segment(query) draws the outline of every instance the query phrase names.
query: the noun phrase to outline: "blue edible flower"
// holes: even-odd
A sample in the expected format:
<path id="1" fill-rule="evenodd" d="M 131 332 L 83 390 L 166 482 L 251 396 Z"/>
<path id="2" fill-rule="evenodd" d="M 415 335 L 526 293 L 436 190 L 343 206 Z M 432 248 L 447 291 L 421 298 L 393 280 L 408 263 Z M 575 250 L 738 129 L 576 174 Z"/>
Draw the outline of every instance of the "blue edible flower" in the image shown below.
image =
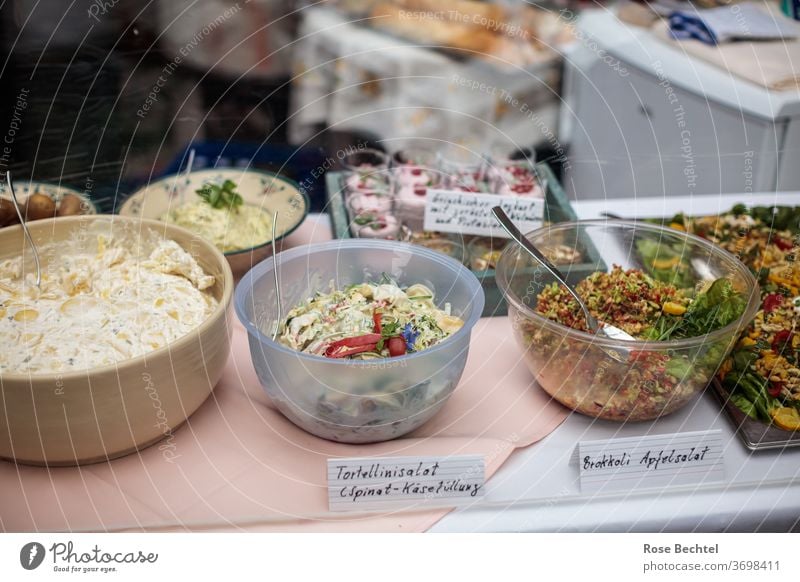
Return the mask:
<path id="1" fill-rule="evenodd" d="M 407 349 L 408 351 L 412 351 L 415 342 L 420 335 L 420 331 L 415 331 L 411 324 L 412 323 L 407 323 L 401 333 L 401 337 L 405 340 Z"/>

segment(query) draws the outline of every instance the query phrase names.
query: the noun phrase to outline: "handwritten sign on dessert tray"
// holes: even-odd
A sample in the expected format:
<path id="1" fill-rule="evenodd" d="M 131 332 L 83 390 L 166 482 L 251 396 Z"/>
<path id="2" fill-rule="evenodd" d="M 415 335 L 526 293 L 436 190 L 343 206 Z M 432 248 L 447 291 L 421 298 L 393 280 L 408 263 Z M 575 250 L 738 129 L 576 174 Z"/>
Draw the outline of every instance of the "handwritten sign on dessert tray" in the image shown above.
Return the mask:
<path id="1" fill-rule="evenodd" d="M 655 487 L 667 487 L 716 482 L 724 480 L 723 449 L 724 445 L 720 429 L 644 436 L 580 442 L 578 447 L 581 493 L 592 493 Z"/>
<path id="2" fill-rule="evenodd" d="M 392 457 L 330 458 L 327 463 L 329 510 L 334 511 L 363 511 L 431 506 L 454 506 L 472 503 L 484 496 L 485 468 L 484 458 L 480 455 L 455 455 L 443 457 Z"/>
<path id="3" fill-rule="evenodd" d="M 446 190 L 428 190 L 424 218 L 424 230 L 433 231 L 488 236 L 507 237 L 491 212 L 492 207 L 499 205 L 524 233 L 542 226 L 545 206 L 545 200 L 541 198 L 518 196 L 505 196 Z"/>

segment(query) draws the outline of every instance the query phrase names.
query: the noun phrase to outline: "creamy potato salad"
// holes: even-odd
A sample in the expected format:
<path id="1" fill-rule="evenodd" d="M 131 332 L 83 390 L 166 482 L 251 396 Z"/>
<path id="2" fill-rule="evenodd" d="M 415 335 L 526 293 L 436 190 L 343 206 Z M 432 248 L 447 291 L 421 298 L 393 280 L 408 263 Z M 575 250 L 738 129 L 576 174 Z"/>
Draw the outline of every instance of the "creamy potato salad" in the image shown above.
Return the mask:
<path id="1" fill-rule="evenodd" d="M 160 240 L 149 253 L 139 257 L 130 241 L 109 239 L 101 235 L 93 252 L 66 251 L 55 254 L 43 265 L 41 288 L 37 288 L 33 272 L 23 273 L 22 256 L 0 262 L 0 346 L 0 372 L 33 374 L 77 371 L 113 364 L 163 347 L 194 329 L 209 316 L 218 302 L 209 291 L 216 278 L 205 273 L 192 256 L 172 240 Z"/>
<path id="2" fill-rule="evenodd" d="M 400 356 L 410 352 L 422 351 L 445 339 L 462 327 L 464 322 L 450 313 L 450 304 L 441 309 L 435 305 L 433 292 L 424 285 L 416 284 L 404 289 L 392 281 L 377 283 L 364 283 L 350 286 L 342 291 L 334 290 L 329 293 L 318 293 L 306 302 L 292 309 L 280 326 L 279 342 L 293 349 L 330 358 L 368 359 Z"/>
<path id="3" fill-rule="evenodd" d="M 244 204 L 239 206 L 215 208 L 202 200 L 183 204 L 169 211 L 161 217 L 163 221 L 186 228 L 212 243 L 223 252 L 233 252 L 247 249 L 264 244 L 272 240 L 272 221 L 270 213 L 260 208 Z"/>

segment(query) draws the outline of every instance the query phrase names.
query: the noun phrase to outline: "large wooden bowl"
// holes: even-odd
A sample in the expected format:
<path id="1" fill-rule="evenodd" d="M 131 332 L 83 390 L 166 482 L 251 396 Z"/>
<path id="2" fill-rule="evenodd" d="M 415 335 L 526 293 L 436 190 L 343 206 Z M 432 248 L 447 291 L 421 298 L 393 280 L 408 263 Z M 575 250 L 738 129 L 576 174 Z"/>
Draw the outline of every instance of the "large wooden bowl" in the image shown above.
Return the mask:
<path id="1" fill-rule="evenodd" d="M 116 216 L 99 215 L 48 219 L 29 223 L 29 229 L 38 245 L 66 240 L 81 233 L 124 228 L 148 229 L 177 242 L 195 258 L 205 271 L 217 279 L 212 291 L 219 303 L 209 317 L 196 329 L 165 347 L 111 366 L 61 374 L 0 374 L 0 457 L 21 463 L 53 466 L 91 463 L 119 457 L 167 438 L 205 401 L 220 378 L 230 350 L 230 331 L 227 315 L 234 285 L 231 270 L 223 255 L 213 246 L 184 229 L 156 221 Z M 25 246 L 22 228 L 17 225 L 0 229 L 0 261 L 19 255 Z M 166 457 L 175 453 L 173 444 L 162 451 Z"/>

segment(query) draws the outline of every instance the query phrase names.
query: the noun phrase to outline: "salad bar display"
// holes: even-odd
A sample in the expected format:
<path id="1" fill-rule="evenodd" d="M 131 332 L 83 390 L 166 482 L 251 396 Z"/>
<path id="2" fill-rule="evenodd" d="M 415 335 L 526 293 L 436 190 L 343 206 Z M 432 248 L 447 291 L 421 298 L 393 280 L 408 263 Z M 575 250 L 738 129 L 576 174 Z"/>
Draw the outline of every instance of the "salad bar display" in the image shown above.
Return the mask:
<path id="1" fill-rule="evenodd" d="M 270 174 L 234 169 L 202 170 L 165 178 L 134 194 L 121 206 L 126 223 L 157 224 L 174 234 L 142 256 L 115 237 L 100 236 L 87 255 L 73 257 L 60 251 L 57 273 L 51 244 L 39 245 L 48 271 L 37 286 L 20 231 L 12 235 L 19 250 L 0 263 L 0 334 L 21 349 L 0 356 L 2 377 L 125 368 L 139 356 L 168 355 L 182 343 L 196 352 L 180 361 L 197 363 L 206 352 L 188 341 L 224 308 L 229 279 L 216 264 L 222 256 L 243 273 L 248 265 L 234 262 L 243 253 L 253 266 L 236 287 L 236 311 L 249 337 L 251 359 L 260 383 L 279 412 L 305 431 L 338 442 L 371 443 L 400 437 L 426 422 L 443 406 L 460 381 L 469 351 L 471 330 L 481 316 L 505 314 L 525 365 L 544 391 L 570 409 L 594 417 L 621 422 L 653 420 L 680 409 L 717 377 L 729 405 L 757 425 L 793 435 L 800 429 L 800 278 L 795 269 L 795 246 L 800 237 L 800 218 L 794 209 L 736 208 L 722 216 L 695 218 L 678 215 L 666 224 L 617 221 L 578 221 L 548 165 L 496 156 L 457 160 L 422 150 L 407 150 L 390 157 L 376 150 L 356 149 L 344 161 L 346 172 L 327 172 L 329 209 L 336 241 L 272 254 L 271 243 L 298 226 L 306 215 L 309 201 L 290 183 Z M 506 238 L 425 231 L 423 227 L 428 190 L 442 188 L 470 195 L 479 193 L 543 199 L 543 226 L 524 236 L 564 275 L 560 279 Z M 32 462 L 78 463 L 99 457 L 94 446 L 81 455 L 49 454 Z M 141 446 L 153 437 L 149 433 L 122 441 L 113 454 Z M 213 368 L 218 374 L 227 345 L 224 333 Z M 78 343 L 63 340 L 67 329 L 93 341 Z M 50 414 L 33 405 L 23 414 Z M 622 335 L 599 333 L 615 327 Z M 194 241 L 205 241 L 203 256 Z M 211 389 L 198 389 L 199 400 Z M 568 293 L 561 280 L 576 288 Z"/>

